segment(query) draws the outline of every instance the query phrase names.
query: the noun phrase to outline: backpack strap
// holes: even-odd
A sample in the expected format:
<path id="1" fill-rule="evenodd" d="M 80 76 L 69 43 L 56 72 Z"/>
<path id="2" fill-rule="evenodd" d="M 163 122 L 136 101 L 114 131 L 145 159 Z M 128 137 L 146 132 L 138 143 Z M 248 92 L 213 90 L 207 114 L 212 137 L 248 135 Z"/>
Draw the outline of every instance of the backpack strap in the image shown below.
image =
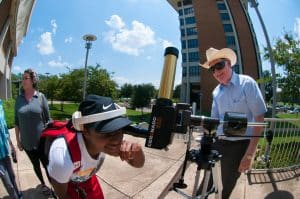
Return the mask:
<path id="1" fill-rule="evenodd" d="M 81 153 L 78 141 L 77 140 L 77 133 L 72 131 L 65 134 L 64 133 L 64 138 L 67 144 L 68 150 L 70 154 L 72 162 L 73 162 L 74 168 L 73 173 L 78 172 L 81 166 Z"/>

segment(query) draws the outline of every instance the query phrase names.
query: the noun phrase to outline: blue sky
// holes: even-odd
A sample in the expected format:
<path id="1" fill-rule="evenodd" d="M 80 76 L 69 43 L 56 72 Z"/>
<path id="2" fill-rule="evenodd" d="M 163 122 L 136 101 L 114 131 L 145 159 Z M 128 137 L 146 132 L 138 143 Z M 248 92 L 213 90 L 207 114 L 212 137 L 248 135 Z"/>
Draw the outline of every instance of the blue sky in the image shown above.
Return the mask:
<path id="1" fill-rule="evenodd" d="M 111 0 L 107 1 L 91 0 L 75 0 L 71 1 L 47 0 L 38 0 L 34 7 L 27 33 L 18 49 L 18 54 L 13 61 L 13 73 L 19 73 L 30 67 L 35 69 L 39 73 L 61 74 L 68 72 L 68 67 L 72 69 L 84 67 L 86 49 L 82 36 L 86 34 L 93 34 L 97 36 L 97 40 L 93 42 L 89 55 L 88 65 L 94 65 L 98 63 L 110 72 L 114 72 L 113 77 L 119 85 L 126 83 L 136 84 L 151 83 L 157 87 L 160 81 L 164 59 L 163 54 L 166 46 L 174 46 L 181 50 L 180 40 L 179 23 L 177 14 L 166 0 Z M 271 42 L 283 35 L 284 30 L 291 32 L 300 39 L 300 0 L 260 0 L 259 9 L 266 25 Z M 266 46 L 260 23 L 253 8 L 249 7 L 251 16 L 257 36 L 259 45 Z M 175 86 L 181 82 L 181 55 L 177 63 Z M 268 62 L 264 62 L 266 70 L 269 66 Z"/>

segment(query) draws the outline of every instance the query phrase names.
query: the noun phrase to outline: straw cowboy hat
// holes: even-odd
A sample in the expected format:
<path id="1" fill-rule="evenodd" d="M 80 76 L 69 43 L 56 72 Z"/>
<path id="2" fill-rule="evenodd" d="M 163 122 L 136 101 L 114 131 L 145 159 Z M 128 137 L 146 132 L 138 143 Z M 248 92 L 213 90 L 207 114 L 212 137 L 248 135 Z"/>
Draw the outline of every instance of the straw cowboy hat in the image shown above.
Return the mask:
<path id="1" fill-rule="evenodd" d="M 209 63 L 213 61 L 213 60 L 220 59 L 224 58 L 230 60 L 231 64 L 231 66 L 235 65 L 236 63 L 237 58 L 235 53 L 232 49 L 228 48 L 224 48 L 220 50 L 210 47 L 207 51 L 206 49 L 206 55 L 207 61 L 205 63 L 201 64 L 198 64 L 201 66 L 208 69 L 210 68 Z"/>

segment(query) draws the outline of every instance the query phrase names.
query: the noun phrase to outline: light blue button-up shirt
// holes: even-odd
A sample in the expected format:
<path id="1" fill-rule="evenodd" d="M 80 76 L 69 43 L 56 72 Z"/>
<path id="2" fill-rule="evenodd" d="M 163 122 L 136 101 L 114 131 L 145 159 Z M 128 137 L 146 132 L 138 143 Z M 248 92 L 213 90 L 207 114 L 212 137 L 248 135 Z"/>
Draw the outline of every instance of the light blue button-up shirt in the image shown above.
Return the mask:
<path id="1" fill-rule="evenodd" d="M 233 71 L 232 77 L 228 85 L 219 84 L 213 91 L 213 100 L 211 113 L 211 117 L 218 118 L 223 121 L 226 112 L 236 112 L 246 114 L 248 122 L 254 122 L 256 116 L 263 115 L 267 111 L 265 103 L 259 88 L 257 84 L 254 79 L 249 76 L 237 74 Z M 217 130 L 217 135 L 223 135 L 223 126 L 220 124 Z M 247 127 L 246 134 L 244 134 L 248 136 L 252 135 L 253 127 Z M 239 140 L 242 138 L 225 138 L 231 140 Z"/>
<path id="2" fill-rule="evenodd" d="M 5 117 L 2 101 L 0 98 L 0 159 L 2 159 L 7 156 L 9 155 L 9 142 L 8 144 L 9 133 L 6 122 Z"/>

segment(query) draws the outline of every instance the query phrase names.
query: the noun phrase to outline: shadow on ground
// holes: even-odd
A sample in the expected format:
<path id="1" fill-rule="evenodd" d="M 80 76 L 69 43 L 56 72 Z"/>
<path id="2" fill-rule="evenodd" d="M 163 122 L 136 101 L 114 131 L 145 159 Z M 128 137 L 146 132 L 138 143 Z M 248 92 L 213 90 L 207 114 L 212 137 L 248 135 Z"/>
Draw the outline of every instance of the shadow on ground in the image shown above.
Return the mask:
<path id="1" fill-rule="evenodd" d="M 31 189 L 24 190 L 22 191 L 23 197 L 23 199 L 53 199 L 54 197 L 50 195 L 51 196 L 47 195 L 49 196 L 43 194 L 38 188 L 29 188 Z M 6 196 L 4 196 L 3 199 L 9 199 L 12 197 Z"/>
<path id="2" fill-rule="evenodd" d="M 247 174 L 247 179 L 249 184 L 259 184 L 274 183 L 278 182 L 285 181 L 297 178 L 300 176 L 300 168 L 298 165 L 297 167 L 285 169 L 275 170 L 274 171 L 270 170 L 263 170 L 251 171 L 248 173 Z"/>
<path id="3" fill-rule="evenodd" d="M 280 191 L 275 191 L 271 193 L 270 193 L 264 198 L 267 199 L 283 199 L 281 198 L 288 199 L 294 199 L 294 197 L 291 193 L 287 191 L 279 190 Z"/>

